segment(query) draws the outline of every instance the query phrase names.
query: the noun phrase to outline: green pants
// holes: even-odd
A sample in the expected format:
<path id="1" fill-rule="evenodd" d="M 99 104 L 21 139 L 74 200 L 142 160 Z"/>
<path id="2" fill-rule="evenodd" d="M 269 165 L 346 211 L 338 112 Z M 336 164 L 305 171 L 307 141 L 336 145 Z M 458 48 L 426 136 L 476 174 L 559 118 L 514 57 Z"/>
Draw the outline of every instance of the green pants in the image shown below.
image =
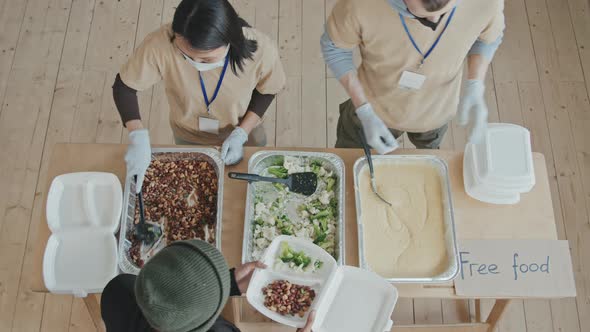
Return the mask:
<path id="1" fill-rule="evenodd" d="M 340 115 L 337 127 L 337 137 L 336 148 L 362 148 L 362 143 L 359 135 L 359 131 L 361 127 L 361 123 L 355 112 L 356 109 L 350 99 L 339 105 Z M 448 123 L 440 128 L 421 133 L 407 133 L 410 140 L 418 149 L 438 149 L 448 128 Z M 394 129 L 389 129 L 396 139 L 403 135 L 404 132 Z"/>

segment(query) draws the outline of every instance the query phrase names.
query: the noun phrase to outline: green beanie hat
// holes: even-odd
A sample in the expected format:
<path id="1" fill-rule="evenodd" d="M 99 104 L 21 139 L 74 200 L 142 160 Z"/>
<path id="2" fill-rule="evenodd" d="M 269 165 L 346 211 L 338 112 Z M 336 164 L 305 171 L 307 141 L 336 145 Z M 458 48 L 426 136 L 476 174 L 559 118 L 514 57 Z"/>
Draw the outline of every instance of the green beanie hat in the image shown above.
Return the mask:
<path id="1" fill-rule="evenodd" d="M 135 285 L 136 300 L 146 319 L 154 329 L 164 332 L 206 332 L 212 326 L 226 304 L 230 290 L 230 275 L 228 266 L 220 251 L 208 243 L 198 240 L 175 242 L 163 249 L 146 263 L 137 277 Z"/>

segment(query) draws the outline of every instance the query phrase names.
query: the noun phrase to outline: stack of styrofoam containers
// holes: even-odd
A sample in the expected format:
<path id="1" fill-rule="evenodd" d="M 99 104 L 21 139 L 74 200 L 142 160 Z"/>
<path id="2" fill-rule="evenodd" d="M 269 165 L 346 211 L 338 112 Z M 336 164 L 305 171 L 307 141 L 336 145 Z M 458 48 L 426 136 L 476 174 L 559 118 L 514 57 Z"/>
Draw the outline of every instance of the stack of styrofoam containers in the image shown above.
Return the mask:
<path id="1" fill-rule="evenodd" d="M 477 144 L 468 143 L 465 150 L 463 166 L 463 172 L 465 189 L 468 195 L 483 202 L 494 204 L 517 204 L 520 200 L 520 195 L 530 191 L 535 184 L 535 178 L 530 137 L 530 133 L 527 129 L 517 125 L 501 123 L 490 123 L 483 140 Z"/>
<path id="2" fill-rule="evenodd" d="M 52 234 L 48 239 L 43 262 L 43 274 L 45 285 L 50 292 L 61 294 L 72 294 L 78 297 L 84 297 L 91 293 L 101 293 L 106 284 L 117 274 L 117 242 L 114 234 L 117 232 L 122 208 L 122 190 L 120 181 L 114 174 L 98 172 L 82 172 L 60 175 L 53 180 L 48 194 L 46 210 L 47 222 Z"/>

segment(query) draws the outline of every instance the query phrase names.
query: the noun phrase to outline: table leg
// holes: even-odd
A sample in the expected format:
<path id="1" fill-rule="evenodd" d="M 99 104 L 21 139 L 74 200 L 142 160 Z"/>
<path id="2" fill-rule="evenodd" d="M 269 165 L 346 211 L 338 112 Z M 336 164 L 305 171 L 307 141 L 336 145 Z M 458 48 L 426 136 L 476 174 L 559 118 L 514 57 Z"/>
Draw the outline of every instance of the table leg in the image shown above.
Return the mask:
<path id="1" fill-rule="evenodd" d="M 83 299 L 85 303 L 88 311 L 98 332 L 106 332 L 106 329 L 102 320 L 101 312 L 100 307 L 100 294 L 90 294 Z"/>
<path id="2" fill-rule="evenodd" d="M 481 309 L 481 300 L 479 299 L 475 299 L 474 303 L 475 311 L 475 322 L 482 322 Z"/>
<path id="3" fill-rule="evenodd" d="M 511 300 L 505 299 L 497 299 L 486 321 L 489 327 L 488 328 L 488 332 L 493 332 L 495 329 L 501 317 L 506 310 L 510 301 Z"/>

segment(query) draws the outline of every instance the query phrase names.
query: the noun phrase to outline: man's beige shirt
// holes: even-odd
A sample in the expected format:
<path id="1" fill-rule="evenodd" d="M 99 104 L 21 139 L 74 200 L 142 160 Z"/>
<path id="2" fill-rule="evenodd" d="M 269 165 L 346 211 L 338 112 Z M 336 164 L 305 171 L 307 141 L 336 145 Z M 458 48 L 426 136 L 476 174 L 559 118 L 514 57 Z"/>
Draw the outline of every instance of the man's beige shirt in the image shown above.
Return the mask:
<path id="1" fill-rule="evenodd" d="M 338 48 L 349 48 L 359 47 L 362 59 L 358 72 L 359 79 L 369 100 L 376 112 L 390 128 L 410 132 L 424 132 L 438 128 L 449 122 L 456 113 L 458 106 L 464 61 L 470 48 L 478 38 L 487 43 L 493 42 L 502 35 L 504 28 L 503 0 L 465 0 L 458 2 L 454 16 L 443 36 L 422 67 L 418 69 L 422 57 L 414 47 L 405 31 L 398 13 L 392 8 L 386 0 L 340 0 L 335 6 L 327 22 L 327 33 Z M 418 20 L 406 18 L 406 23 L 414 39 L 422 52 L 426 53 L 443 29 L 450 15 L 446 13 L 435 31 L 422 25 Z M 426 80 L 422 88 L 417 91 L 404 90 L 397 85 L 404 70 L 416 72 L 426 76 Z"/>
<path id="2" fill-rule="evenodd" d="M 229 65 L 216 99 L 210 106 L 210 115 L 208 113 L 200 85 L 198 70 L 189 64 L 178 49 L 171 42 L 173 34 L 170 24 L 167 24 L 147 36 L 120 71 L 121 80 L 128 86 L 139 91 L 146 90 L 163 79 L 170 108 L 170 124 L 175 135 L 185 141 L 210 145 L 220 145 L 246 113 L 254 89 L 263 94 L 277 94 L 283 89 L 286 79 L 275 44 L 267 36 L 252 28 L 243 28 L 246 38 L 257 41 L 259 47 L 251 60 L 245 60 L 244 70 L 234 74 Z M 201 73 L 209 99 L 211 99 L 221 74 L 222 67 Z M 219 135 L 209 134 L 198 130 L 200 117 L 216 118 L 220 124 Z"/>

